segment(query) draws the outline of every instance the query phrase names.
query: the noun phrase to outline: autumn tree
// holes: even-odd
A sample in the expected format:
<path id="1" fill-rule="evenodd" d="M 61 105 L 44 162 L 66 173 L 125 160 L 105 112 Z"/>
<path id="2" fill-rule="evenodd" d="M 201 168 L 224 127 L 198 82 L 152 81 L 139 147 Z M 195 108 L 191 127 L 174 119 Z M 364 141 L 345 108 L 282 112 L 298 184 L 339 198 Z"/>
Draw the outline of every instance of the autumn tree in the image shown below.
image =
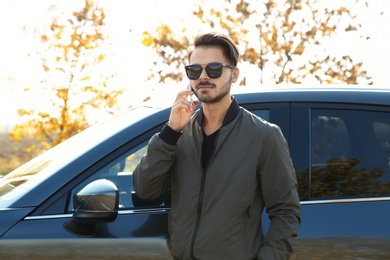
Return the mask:
<path id="1" fill-rule="evenodd" d="M 255 70 L 261 84 L 308 83 L 323 83 L 372 84 L 371 78 L 364 69 L 362 62 L 356 62 L 348 55 L 337 56 L 330 54 L 324 46 L 325 41 L 331 40 L 333 35 L 357 31 L 360 25 L 356 16 L 347 8 L 338 6 L 333 2 L 327 8 L 326 4 L 330 1 L 312 0 L 270 0 L 266 1 L 232 0 L 206 1 L 200 0 L 192 12 L 199 24 L 197 34 L 201 31 L 221 31 L 227 34 L 237 43 L 241 53 L 240 66 Z M 194 35 L 188 35 L 189 31 L 184 24 L 182 30 L 172 30 L 169 24 L 162 24 L 152 32 L 143 32 L 143 44 L 152 48 L 160 58 L 156 63 L 156 68 L 165 65 L 166 70 L 159 70 L 153 69 L 150 78 L 155 78 L 159 82 L 171 79 L 178 82 L 183 79 L 184 64 L 188 63 L 186 50 Z M 240 85 L 245 85 L 245 74 Z"/>
<path id="2" fill-rule="evenodd" d="M 18 114 L 23 121 L 14 127 L 11 136 L 14 140 L 20 140 L 24 137 L 34 137 L 41 141 L 45 148 L 49 148 L 58 144 L 86 128 L 90 125 L 89 117 L 97 111 L 111 114 L 117 112 L 117 98 L 124 91 L 109 85 L 109 80 L 114 77 L 115 73 L 105 74 L 107 67 L 104 62 L 107 54 L 103 51 L 107 37 L 104 32 L 105 20 L 104 10 L 93 0 L 85 0 L 85 6 L 78 11 L 74 11 L 71 17 L 62 16 L 53 18 L 51 24 L 41 32 L 36 31 L 41 43 L 41 47 L 36 54 L 41 62 L 44 76 L 38 87 L 25 87 L 25 92 L 35 98 L 34 104 L 30 107 L 25 107 L 18 110 Z"/>

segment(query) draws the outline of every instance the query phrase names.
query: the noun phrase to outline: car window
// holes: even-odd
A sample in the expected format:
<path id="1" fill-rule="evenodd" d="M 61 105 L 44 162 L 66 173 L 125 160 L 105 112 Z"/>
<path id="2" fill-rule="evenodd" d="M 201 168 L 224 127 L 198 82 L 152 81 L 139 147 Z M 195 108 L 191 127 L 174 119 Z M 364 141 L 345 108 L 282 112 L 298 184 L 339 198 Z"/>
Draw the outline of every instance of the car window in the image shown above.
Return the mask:
<path id="1" fill-rule="evenodd" d="M 269 109 L 263 109 L 261 110 L 252 110 L 251 112 L 258 116 L 267 121 L 269 121 L 269 113 L 270 113 Z"/>
<path id="2" fill-rule="evenodd" d="M 333 110 L 313 109 L 311 112 L 311 142 L 310 199 L 325 199 L 355 197 L 381 196 L 390 194 L 390 113 L 379 112 L 344 110 Z"/>
<path id="3" fill-rule="evenodd" d="M 377 140 L 384 152 L 389 152 L 390 150 L 390 125 L 386 123 L 380 122 L 374 122 L 373 125 L 373 129 L 377 138 Z"/>
<path id="4" fill-rule="evenodd" d="M 70 203 L 68 207 L 68 212 L 73 211 L 73 195 L 76 193 L 89 183 L 97 179 L 106 179 L 111 181 L 115 184 L 119 191 L 119 209 L 129 209 L 137 207 L 151 207 L 149 206 L 158 207 L 168 204 L 169 199 L 165 198 L 166 194 L 154 200 L 141 200 L 134 192 L 132 176 L 134 170 L 141 159 L 146 153 L 148 143 L 144 142 L 132 150 L 116 159 L 106 166 L 102 168 L 82 183 L 72 190 Z"/>

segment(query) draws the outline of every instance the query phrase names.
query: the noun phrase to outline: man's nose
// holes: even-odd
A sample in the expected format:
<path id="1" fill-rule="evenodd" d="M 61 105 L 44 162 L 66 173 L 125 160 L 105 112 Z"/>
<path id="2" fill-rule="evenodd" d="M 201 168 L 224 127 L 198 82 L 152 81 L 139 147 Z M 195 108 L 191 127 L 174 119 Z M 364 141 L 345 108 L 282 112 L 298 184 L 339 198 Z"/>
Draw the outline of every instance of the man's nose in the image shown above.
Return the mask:
<path id="1" fill-rule="evenodd" d="M 202 68 L 202 70 L 201 74 L 199 78 L 199 79 L 203 80 L 201 79 L 209 79 L 209 77 L 206 71 L 206 68 Z"/>

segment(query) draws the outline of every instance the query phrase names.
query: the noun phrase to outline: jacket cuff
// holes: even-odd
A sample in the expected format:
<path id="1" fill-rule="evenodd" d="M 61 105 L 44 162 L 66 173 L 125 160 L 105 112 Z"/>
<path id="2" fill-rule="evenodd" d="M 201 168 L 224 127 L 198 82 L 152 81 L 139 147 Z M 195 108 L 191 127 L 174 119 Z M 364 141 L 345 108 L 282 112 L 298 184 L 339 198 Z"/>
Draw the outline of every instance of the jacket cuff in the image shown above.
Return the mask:
<path id="1" fill-rule="evenodd" d="M 182 131 L 176 132 L 178 131 L 173 130 L 167 123 L 163 128 L 159 135 L 160 138 L 165 142 L 170 145 L 176 145 L 176 144 L 181 136 L 182 135 Z"/>

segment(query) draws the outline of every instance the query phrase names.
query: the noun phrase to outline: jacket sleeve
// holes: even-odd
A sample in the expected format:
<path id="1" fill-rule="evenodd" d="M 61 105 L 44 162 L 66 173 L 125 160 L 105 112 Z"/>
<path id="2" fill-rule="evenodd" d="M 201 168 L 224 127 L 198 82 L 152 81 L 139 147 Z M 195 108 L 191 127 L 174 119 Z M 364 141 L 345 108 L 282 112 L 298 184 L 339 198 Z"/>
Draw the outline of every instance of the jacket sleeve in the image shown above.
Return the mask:
<path id="1" fill-rule="evenodd" d="M 161 132 L 154 135 L 149 141 L 147 152 L 143 157 L 133 172 L 133 179 L 134 189 L 138 196 L 143 199 L 152 199 L 157 197 L 167 190 L 169 183 L 170 172 L 173 164 L 176 150 L 176 143 L 182 133 L 173 131 L 170 127 L 166 125 Z"/>
<path id="2" fill-rule="evenodd" d="M 288 259 L 293 253 L 293 240 L 298 234 L 298 230 L 300 223 L 300 214 L 301 210 L 297 187 L 297 179 L 290 155 L 288 145 L 279 127 L 273 126 L 267 134 L 264 147 L 261 163 L 260 175 L 262 194 L 263 198 L 270 221 L 270 225 L 263 242 L 263 247 L 260 249 L 258 259 Z"/>

